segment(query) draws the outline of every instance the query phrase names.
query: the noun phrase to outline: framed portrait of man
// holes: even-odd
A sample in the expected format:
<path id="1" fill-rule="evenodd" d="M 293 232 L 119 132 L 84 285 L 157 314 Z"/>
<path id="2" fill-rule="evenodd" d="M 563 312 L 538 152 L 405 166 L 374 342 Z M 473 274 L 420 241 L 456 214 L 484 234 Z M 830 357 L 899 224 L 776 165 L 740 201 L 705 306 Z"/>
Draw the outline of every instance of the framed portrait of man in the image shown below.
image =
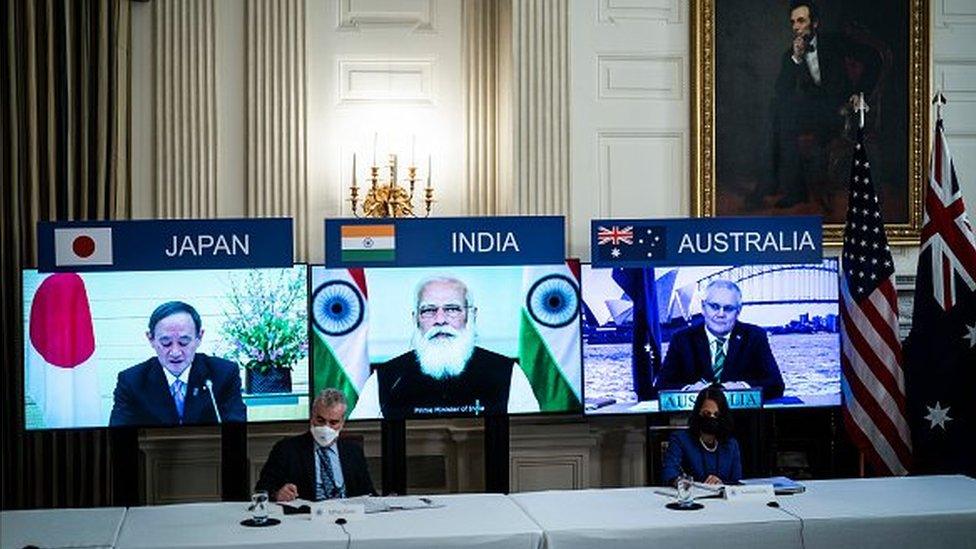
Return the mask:
<path id="1" fill-rule="evenodd" d="M 840 243 L 846 214 L 848 181 L 859 120 L 854 101 L 862 93 L 869 109 L 864 120 L 864 140 L 891 243 L 917 242 L 922 222 L 921 193 L 928 148 L 928 42 L 929 8 L 927 0 L 891 0 L 882 6 L 872 0 L 703 0 L 692 2 L 691 46 L 692 50 L 692 214 L 699 216 L 776 215 L 823 215 L 825 243 Z"/>

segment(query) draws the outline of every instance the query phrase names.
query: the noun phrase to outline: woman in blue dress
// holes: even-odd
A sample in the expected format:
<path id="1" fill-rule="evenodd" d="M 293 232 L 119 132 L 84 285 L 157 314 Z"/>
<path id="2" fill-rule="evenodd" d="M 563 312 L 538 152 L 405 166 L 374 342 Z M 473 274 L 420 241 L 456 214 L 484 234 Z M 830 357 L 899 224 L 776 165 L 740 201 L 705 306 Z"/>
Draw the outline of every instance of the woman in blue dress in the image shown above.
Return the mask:
<path id="1" fill-rule="evenodd" d="M 665 483 L 673 486 L 682 472 L 692 476 L 695 481 L 710 484 L 735 484 L 741 479 L 742 473 L 741 461 L 738 443 L 732 436 L 733 424 L 727 400 L 720 386 L 714 385 L 702 390 L 697 396 L 689 421 L 689 429 L 672 433 L 664 458 L 662 477 Z"/>

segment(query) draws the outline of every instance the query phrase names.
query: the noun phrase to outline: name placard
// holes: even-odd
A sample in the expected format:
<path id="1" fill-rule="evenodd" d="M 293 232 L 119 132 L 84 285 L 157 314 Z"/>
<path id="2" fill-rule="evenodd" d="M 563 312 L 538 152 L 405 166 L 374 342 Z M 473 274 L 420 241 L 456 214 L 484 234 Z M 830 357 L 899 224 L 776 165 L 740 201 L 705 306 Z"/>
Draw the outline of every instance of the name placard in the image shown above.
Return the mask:
<path id="1" fill-rule="evenodd" d="M 325 219 L 325 265 L 329 268 L 374 267 L 411 267 L 557 264 L 564 262 L 565 234 L 563 216 L 514 216 L 508 217 L 433 218 L 419 219 Z"/>
<path id="2" fill-rule="evenodd" d="M 343 519 L 347 522 L 351 522 L 361 520 L 365 518 L 365 504 L 361 503 L 352 503 L 342 499 L 333 499 L 313 503 L 311 510 L 311 520 L 333 523 L 338 519 Z"/>
<path id="3" fill-rule="evenodd" d="M 695 400 L 700 391 L 659 391 L 659 411 L 689 411 L 693 409 Z M 730 408 L 735 409 L 756 409 L 762 407 L 762 391 L 758 387 L 748 389 L 723 389 Z"/>
<path id="4" fill-rule="evenodd" d="M 724 498 L 730 502 L 757 502 L 766 503 L 776 501 L 773 484 L 755 484 L 753 485 L 726 485 L 724 488 Z"/>
<path id="5" fill-rule="evenodd" d="M 785 216 L 781 217 L 741 217 L 674 219 L 621 220 L 617 219 L 591 221 L 591 259 L 594 267 L 643 267 L 700 265 L 807 263 L 819 262 L 822 258 L 822 219 L 818 216 Z"/>
<path id="6" fill-rule="evenodd" d="M 268 219 L 158 220 L 67 222 L 42 222 L 38 224 L 39 272 L 70 272 L 122 270 L 126 271 L 290 267 L 293 263 L 293 221 L 289 218 Z"/>

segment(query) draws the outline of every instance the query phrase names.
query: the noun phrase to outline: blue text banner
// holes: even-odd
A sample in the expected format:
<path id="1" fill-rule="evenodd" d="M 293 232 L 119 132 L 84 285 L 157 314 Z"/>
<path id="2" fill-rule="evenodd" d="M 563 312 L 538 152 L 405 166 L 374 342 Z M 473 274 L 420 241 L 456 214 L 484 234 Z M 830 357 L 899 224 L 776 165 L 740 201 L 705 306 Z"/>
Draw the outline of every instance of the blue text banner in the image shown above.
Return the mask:
<path id="1" fill-rule="evenodd" d="M 38 223 L 39 272 L 129 271 L 292 267 L 293 263 L 293 221 L 289 218 L 268 219 L 170 220 L 44 222 Z"/>
<path id="2" fill-rule="evenodd" d="M 371 267 L 407 267 L 559 264 L 564 261 L 565 235 L 563 216 L 512 216 L 508 217 L 484 217 L 405 219 L 329 219 L 325 221 L 325 265 L 330 268 Z"/>
<path id="3" fill-rule="evenodd" d="M 594 267 L 643 267 L 700 265 L 806 263 L 819 262 L 822 258 L 822 219 L 818 216 L 786 216 L 782 217 L 735 217 L 713 218 L 624 220 L 619 219 L 595 220 L 591 221 L 591 259 Z"/>

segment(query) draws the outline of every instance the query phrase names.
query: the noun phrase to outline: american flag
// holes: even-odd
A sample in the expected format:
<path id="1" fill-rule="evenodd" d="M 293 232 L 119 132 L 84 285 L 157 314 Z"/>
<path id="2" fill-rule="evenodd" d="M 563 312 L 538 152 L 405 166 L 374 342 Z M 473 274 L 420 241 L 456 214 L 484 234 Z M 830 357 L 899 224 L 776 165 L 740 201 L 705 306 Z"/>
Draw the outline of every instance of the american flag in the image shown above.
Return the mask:
<path id="1" fill-rule="evenodd" d="M 976 410 L 972 405 L 972 392 L 976 382 L 976 237 L 970 224 L 940 119 L 936 126 L 929 181 L 925 192 L 925 213 L 916 279 L 912 329 L 905 343 L 905 365 L 909 416 L 913 438 L 913 473 L 962 473 L 976 476 Z"/>
<path id="2" fill-rule="evenodd" d="M 613 226 L 609 229 L 600 225 L 597 236 L 598 240 L 598 245 L 610 244 L 616 246 L 622 244 L 633 245 L 633 227 L 629 226 L 621 228 L 617 226 Z"/>
<path id="3" fill-rule="evenodd" d="M 844 422 L 851 438 L 879 474 L 906 475 L 911 458 L 911 439 L 906 417 L 906 404 L 901 344 L 899 340 L 897 294 L 893 283 L 894 267 L 883 224 L 881 211 L 863 141 L 863 133 L 859 130 L 853 158 L 843 249 L 841 283 L 841 318 L 842 373 L 841 382 Z"/>

